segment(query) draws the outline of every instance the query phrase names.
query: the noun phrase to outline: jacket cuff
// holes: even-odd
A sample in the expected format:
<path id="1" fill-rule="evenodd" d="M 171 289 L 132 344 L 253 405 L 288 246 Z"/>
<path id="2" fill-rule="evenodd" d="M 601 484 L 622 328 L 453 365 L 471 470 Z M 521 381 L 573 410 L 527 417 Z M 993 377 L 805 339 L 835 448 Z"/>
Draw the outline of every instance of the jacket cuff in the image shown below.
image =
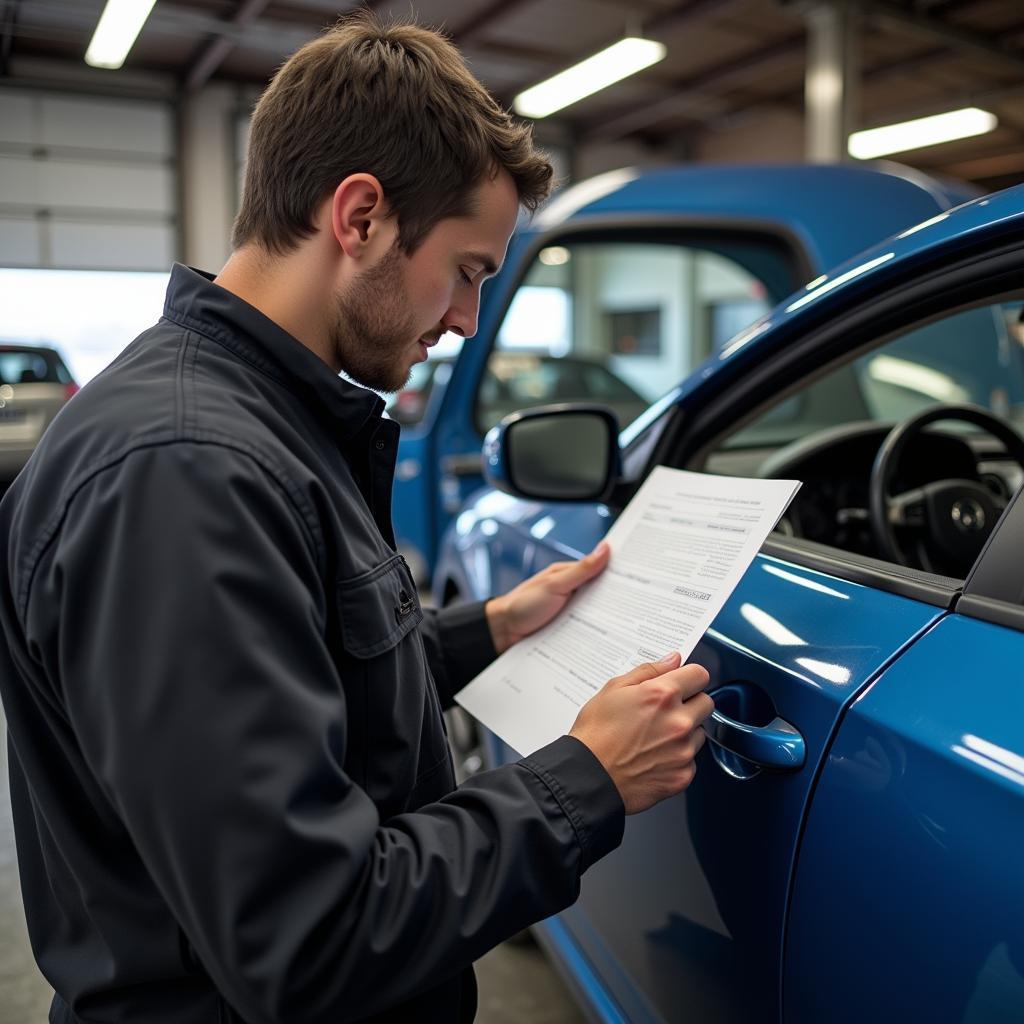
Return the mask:
<path id="1" fill-rule="evenodd" d="M 497 657 L 485 611 L 485 601 L 454 605 L 438 610 L 438 627 L 441 653 L 448 678 L 449 691 L 452 695 L 467 684 Z"/>
<path id="2" fill-rule="evenodd" d="M 581 850 L 580 873 L 620 845 L 624 830 L 624 805 L 616 786 L 600 762 L 585 744 L 566 734 L 519 762 L 532 771 L 549 789 L 573 827 Z"/>

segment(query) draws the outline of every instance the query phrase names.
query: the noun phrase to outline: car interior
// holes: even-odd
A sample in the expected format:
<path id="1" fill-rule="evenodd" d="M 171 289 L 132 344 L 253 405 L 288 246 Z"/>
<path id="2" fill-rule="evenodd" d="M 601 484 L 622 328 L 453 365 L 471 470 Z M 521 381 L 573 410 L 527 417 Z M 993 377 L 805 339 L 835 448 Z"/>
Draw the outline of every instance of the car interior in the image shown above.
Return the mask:
<path id="1" fill-rule="evenodd" d="M 1024 479 L 1024 441 L 1019 432 L 1024 422 L 1024 303 L 1017 297 L 962 309 L 898 335 L 866 353 L 789 388 L 786 394 L 712 446 L 701 467 L 709 473 L 800 479 L 804 485 L 776 529 L 781 533 L 948 577 L 965 578 L 1003 510 Z"/>

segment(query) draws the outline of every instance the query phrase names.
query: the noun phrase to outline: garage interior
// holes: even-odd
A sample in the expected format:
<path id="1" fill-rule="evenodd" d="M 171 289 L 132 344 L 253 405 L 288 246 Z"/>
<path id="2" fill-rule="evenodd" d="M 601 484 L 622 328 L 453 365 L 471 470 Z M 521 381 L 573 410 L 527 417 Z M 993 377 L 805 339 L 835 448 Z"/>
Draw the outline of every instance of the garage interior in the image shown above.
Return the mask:
<path id="1" fill-rule="evenodd" d="M 108 321 L 75 286 L 74 274 L 97 271 L 140 274 L 139 307 L 129 311 L 139 329 L 156 318 L 167 272 L 175 261 L 215 272 L 225 261 L 244 168 L 249 113 L 264 86 L 285 58 L 346 12 L 361 6 L 444 29 L 467 57 L 471 69 L 505 107 L 512 108 L 521 92 L 630 35 L 664 43 L 665 59 L 536 122 L 535 136 L 549 153 L 563 187 L 624 167 L 724 163 L 767 164 L 848 162 L 851 133 L 971 107 L 994 114 L 996 127 L 968 138 L 894 152 L 886 157 L 910 168 L 971 183 L 986 194 L 1024 182 L 1024 7 L 1016 0 L 431 0 L 347 4 L 332 0 L 157 0 L 121 69 L 87 67 L 83 58 L 104 7 L 104 0 L 0 0 L 0 342 L 48 340 L 60 348 L 69 342 L 27 314 L 1 315 L 28 286 L 21 272 L 52 272 L 62 277 L 32 279 L 66 319 L 95 318 L 101 334 Z M 519 1021 L 559 1024 L 584 1020 L 539 950 L 526 940 L 490 955 L 480 971 L 480 1024 Z M 45 1019 L 50 996 L 30 956 L 20 900 L 6 780 L 0 800 L 0 1024 L 24 1024 Z M 79 383 L 102 367 L 113 351 L 86 340 L 69 361 Z"/>

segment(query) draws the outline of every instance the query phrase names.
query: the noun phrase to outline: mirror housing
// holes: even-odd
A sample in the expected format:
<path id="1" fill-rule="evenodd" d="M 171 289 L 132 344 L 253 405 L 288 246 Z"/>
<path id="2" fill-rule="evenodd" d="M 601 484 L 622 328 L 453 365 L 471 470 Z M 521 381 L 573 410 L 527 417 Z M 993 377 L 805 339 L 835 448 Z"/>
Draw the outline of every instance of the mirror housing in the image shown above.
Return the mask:
<path id="1" fill-rule="evenodd" d="M 601 405 L 568 403 L 537 407 L 509 414 L 486 434 L 482 452 L 485 479 L 491 486 L 518 497 L 548 501 L 583 502 L 604 502 L 611 496 L 621 471 L 617 418 L 611 410 Z"/>

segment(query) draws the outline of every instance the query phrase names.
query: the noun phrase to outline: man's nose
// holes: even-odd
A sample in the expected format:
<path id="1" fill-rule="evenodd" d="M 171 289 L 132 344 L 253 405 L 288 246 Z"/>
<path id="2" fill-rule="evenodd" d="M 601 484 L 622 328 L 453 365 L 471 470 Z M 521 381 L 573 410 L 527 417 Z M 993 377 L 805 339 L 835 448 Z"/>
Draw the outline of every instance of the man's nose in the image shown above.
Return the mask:
<path id="1" fill-rule="evenodd" d="M 445 330 L 454 332 L 468 339 L 476 335 L 479 309 L 479 295 L 477 294 L 473 300 L 463 305 L 454 306 L 449 309 L 442 321 Z"/>

